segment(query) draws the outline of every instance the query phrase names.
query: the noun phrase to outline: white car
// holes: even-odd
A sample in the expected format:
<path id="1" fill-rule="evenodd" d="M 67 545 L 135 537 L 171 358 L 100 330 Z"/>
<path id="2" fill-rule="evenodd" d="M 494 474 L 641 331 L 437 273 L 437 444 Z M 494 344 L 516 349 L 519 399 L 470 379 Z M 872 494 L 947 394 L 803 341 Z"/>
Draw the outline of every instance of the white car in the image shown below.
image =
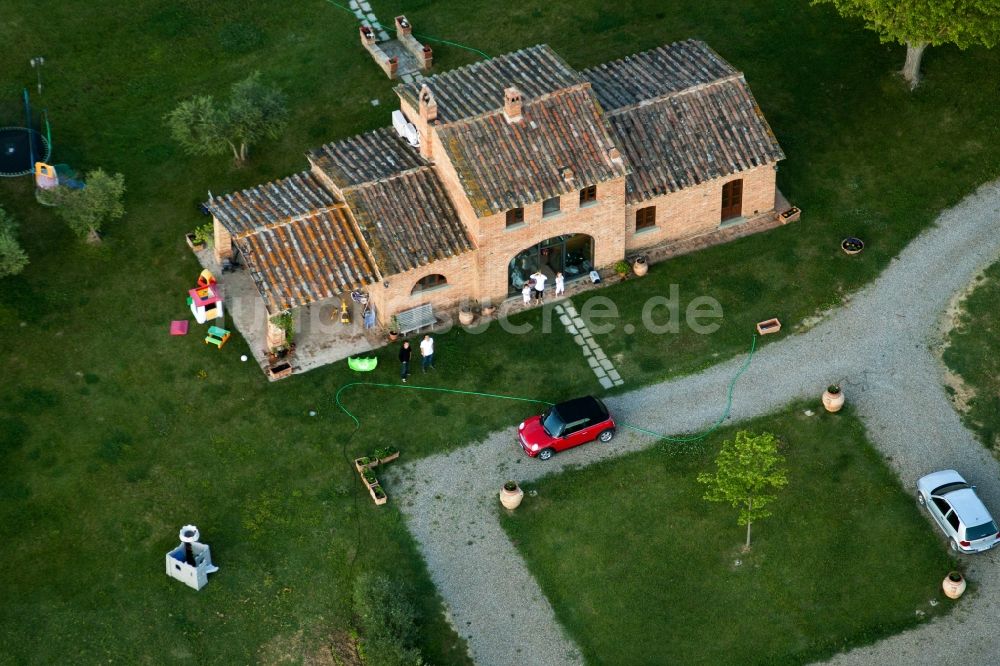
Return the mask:
<path id="1" fill-rule="evenodd" d="M 963 553 L 975 553 L 991 549 L 1000 542 L 1000 533 L 988 510 L 976 494 L 975 489 L 956 470 L 943 470 L 922 477 L 917 483 L 917 498 L 920 505 L 925 507 L 947 536 L 953 551 Z"/>

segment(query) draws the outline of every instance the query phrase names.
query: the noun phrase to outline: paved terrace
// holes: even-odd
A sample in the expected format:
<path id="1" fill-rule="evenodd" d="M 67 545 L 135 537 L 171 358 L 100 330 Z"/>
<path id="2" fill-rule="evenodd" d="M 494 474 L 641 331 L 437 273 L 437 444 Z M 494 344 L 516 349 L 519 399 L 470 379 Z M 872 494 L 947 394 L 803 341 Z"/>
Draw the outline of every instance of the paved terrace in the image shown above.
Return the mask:
<path id="1" fill-rule="evenodd" d="M 1000 508 L 1000 465 L 961 423 L 941 384 L 943 369 L 931 350 L 938 344 L 938 323 L 951 298 L 1000 255 L 1000 183 L 988 184 L 940 217 L 936 225 L 914 240 L 877 280 L 848 299 L 811 330 L 762 348 L 736 387 L 730 423 L 774 412 L 798 398 L 816 399 L 825 386 L 838 381 L 865 424 L 870 438 L 896 472 L 904 488 L 913 488 L 917 477 L 935 469 L 955 467 L 977 486 L 987 505 Z M 623 429 L 610 445 L 590 445 L 559 455 L 546 463 L 528 459 L 515 448 L 513 427 L 454 452 L 440 454 L 391 470 L 386 482 L 415 537 L 457 632 L 466 638 L 477 664 L 498 665 L 522 662 L 550 666 L 581 663 L 579 651 L 557 622 L 553 610 L 498 522 L 498 488 L 508 477 L 530 482 L 570 466 L 585 465 L 653 445 L 652 439 Z M 969 578 L 979 584 L 979 592 L 967 596 L 951 614 L 870 646 L 835 657 L 834 664 L 888 664 L 995 663 L 1000 652 L 1000 632 L 996 632 L 994 615 L 1000 604 L 1000 551 L 969 558 Z M 607 403 L 622 420 L 666 433 L 702 431 L 718 417 L 729 382 L 743 361 L 742 357 L 690 376 L 609 398 Z"/>

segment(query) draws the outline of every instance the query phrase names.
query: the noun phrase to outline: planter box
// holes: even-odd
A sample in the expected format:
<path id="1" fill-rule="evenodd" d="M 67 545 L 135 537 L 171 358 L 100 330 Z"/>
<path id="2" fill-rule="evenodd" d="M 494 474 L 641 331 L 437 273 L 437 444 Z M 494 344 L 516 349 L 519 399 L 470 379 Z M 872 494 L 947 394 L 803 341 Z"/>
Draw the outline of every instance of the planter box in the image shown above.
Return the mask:
<path id="1" fill-rule="evenodd" d="M 802 211 L 797 207 L 794 206 L 779 214 L 779 219 L 782 224 L 798 221 Z"/>
<path id="2" fill-rule="evenodd" d="M 290 376 L 294 370 L 289 362 L 278 362 L 278 363 L 269 367 L 268 372 L 269 377 L 272 381 L 281 379 Z"/>
<path id="3" fill-rule="evenodd" d="M 369 492 L 376 505 L 384 505 L 387 501 L 387 497 L 384 491 L 378 483 L 377 483 L 369 487 Z M 376 488 L 382 491 L 382 498 L 376 496 Z"/>
<path id="4" fill-rule="evenodd" d="M 370 459 L 370 462 L 366 464 L 361 463 L 362 458 L 357 458 L 354 462 L 356 469 L 360 475 L 365 469 L 369 469 L 378 466 L 379 462 L 377 459 Z"/>
<path id="5" fill-rule="evenodd" d="M 383 458 L 377 459 L 377 464 L 385 464 L 395 460 L 400 456 L 400 452 L 397 451 Z"/>
<path id="6" fill-rule="evenodd" d="M 184 235 L 187 243 L 192 250 L 196 252 L 206 249 L 207 245 L 204 243 L 195 243 L 195 237 L 193 233 L 188 233 Z"/>
<path id="7" fill-rule="evenodd" d="M 765 335 L 779 332 L 781 328 L 781 323 L 776 317 L 768 320 L 763 321 L 756 324 L 756 329 L 759 335 Z"/>

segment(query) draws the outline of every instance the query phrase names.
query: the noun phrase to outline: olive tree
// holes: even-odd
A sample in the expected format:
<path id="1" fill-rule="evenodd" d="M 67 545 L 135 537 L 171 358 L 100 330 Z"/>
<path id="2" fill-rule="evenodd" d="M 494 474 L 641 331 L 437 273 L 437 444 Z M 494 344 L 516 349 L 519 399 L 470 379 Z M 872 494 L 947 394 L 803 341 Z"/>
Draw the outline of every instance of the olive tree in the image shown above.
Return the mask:
<path id="1" fill-rule="evenodd" d="M 906 59 L 901 73 L 912 89 L 919 84 L 921 60 L 926 47 L 951 43 L 962 49 L 975 45 L 994 46 L 1000 37 L 1000 2 L 996 0 L 812 0 L 813 4 L 832 4 L 843 17 L 863 19 L 867 28 L 877 32 L 881 41 L 902 43 L 907 47 Z"/>
<path id="2" fill-rule="evenodd" d="M 266 86 L 262 81 L 259 72 L 254 72 L 245 79 L 233 85 L 229 99 L 224 106 L 219 106 L 213 97 L 206 95 L 197 95 L 180 103 L 176 108 L 165 116 L 165 121 L 174 139 L 189 153 L 195 155 L 215 155 L 231 151 L 237 167 L 244 164 L 250 147 L 262 140 L 278 138 L 288 122 L 285 96 L 280 90 Z"/>
<path id="3" fill-rule="evenodd" d="M 748 431 L 739 431 L 733 440 L 726 440 L 716 458 L 716 472 L 699 474 L 698 481 L 708 487 L 704 498 L 709 501 L 728 503 L 739 510 L 738 525 L 746 525 L 747 529 L 744 550 L 750 550 L 751 523 L 771 515 L 768 507 L 777 497 L 771 492 L 787 485 L 786 471 L 783 467 L 784 458 L 778 451 L 778 442 L 775 436 L 769 433 L 754 434 Z"/>
<path id="4" fill-rule="evenodd" d="M 61 186 L 56 189 L 53 198 L 57 214 L 62 217 L 76 234 L 93 242 L 98 242 L 100 238 L 99 233 L 103 224 L 121 218 L 125 212 L 122 200 L 125 190 L 124 176 L 120 173 L 110 174 L 99 168 L 87 173 L 85 177 L 85 187 L 81 189 L 73 189 Z"/>

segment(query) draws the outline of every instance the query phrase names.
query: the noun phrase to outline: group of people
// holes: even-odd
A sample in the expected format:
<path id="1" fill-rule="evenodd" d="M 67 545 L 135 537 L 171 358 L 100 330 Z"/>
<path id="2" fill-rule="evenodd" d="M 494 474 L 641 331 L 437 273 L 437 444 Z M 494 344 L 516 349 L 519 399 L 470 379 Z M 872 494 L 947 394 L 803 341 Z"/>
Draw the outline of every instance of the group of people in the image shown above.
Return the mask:
<path id="1" fill-rule="evenodd" d="M 422 371 L 425 372 L 429 369 L 434 369 L 434 340 L 428 333 L 420 343 L 419 348 L 421 355 L 421 363 Z M 409 372 L 409 366 L 412 350 L 409 341 L 403 341 L 398 357 L 401 364 L 400 376 L 403 383 L 406 383 Z"/>
<path id="2" fill-rule="evenodd" d="M 533 297 L 538 302 L 544 302 L 544 298 L 545 286 L 548 278 L 540 269 L 533 274 L 529 278 L 525 283 L 522 289 L 523 302 L 525 306 L 529 305 Z M 554 279 L 555 287 L 555 296 L 558 297 L 565 292 L 565 280 L 562 272 L 557 272 Z"/>

